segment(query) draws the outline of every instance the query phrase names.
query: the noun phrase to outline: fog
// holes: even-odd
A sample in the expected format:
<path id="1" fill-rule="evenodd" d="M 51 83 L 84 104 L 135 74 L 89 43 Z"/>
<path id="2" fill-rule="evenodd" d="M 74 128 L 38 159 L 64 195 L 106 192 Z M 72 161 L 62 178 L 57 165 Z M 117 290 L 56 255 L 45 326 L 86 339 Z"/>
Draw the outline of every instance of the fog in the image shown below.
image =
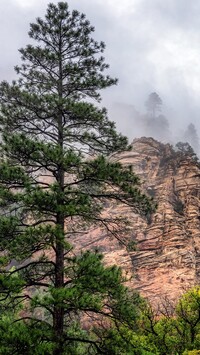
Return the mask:
<path id="1" fill-rule="evenodd" d="M 145 126 L 142 118 L 146 113 L 145 103 L 150 93 L 155 92 L 159 95 L 163 103 L 161 113 L 165 116 L 169 123 L 169 140 L 175 142 L 182 139 L 189 124 L 193 123 L 200 136 L 200 102 L 199 98 L 200 86 L 200 24 L 199 20 L 200 6 L 200 0 L 170 0 L 166 1 L 160 0 L 109 0 L 105 3 L 101 0 L 68 0 L 70 9 L 77 9 L 85 13 L 87 17 L 95 27 L 94 37 L 98 40 L 102 40 L 106 43 L 105 58 L 110 65 L 109 74 L 119 79 L 118 85 L 104 91 L 102 104 L 108 108 L 109 117 L 116 122 L 118 129 L 129 137 L 130 141 L 137 136 L 151 134 Z M 0 80 L 11 80 L 15 75 L 13 67 L 21 61 L 17 49 L 30 42 L 27 34 L 30 22 L 34 22 L 36 16 L 43 16 L 49 1 L 45 0 L 0 0 L 0 40 L 1 46 L 0 69 Z M 168 138 L 162 132 L 154 130 L 154 137 L 165 142 Z"/>

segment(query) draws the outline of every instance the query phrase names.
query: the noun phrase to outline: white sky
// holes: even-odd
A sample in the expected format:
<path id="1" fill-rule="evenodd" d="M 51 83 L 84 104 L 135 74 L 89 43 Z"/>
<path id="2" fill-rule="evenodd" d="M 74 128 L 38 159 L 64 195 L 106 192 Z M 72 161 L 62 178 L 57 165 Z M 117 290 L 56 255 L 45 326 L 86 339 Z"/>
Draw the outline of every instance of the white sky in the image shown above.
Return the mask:
<path id="1" fill-rule="evenodd" d="M 192 121 L 200 129 L 200 22 L 199 18 L 200 10 L 200 0 L 106 0 L 68 0 L 70 9 L 75 8 L 85 13 L 87 17 L 96 28 L 95 37 L 104 41 L 107 47 L 105 54 L 106 60 L 110 65 L 110 75 L 120 78 L 118 86 L 109 89 L 103 95 L 105 104 L 110 107 L 114 103 L 119 102 L 135 106 L 139 111 L 144 111 L 144 103 L 151 92 L 156 91 L 163 100 L 163 110 L 167 117 L 181 129 Z M 19 62 L 19 56 L 17 49 L 29 43 L 28 32 L 30 22 L 34 22 L 35 18 L 39 16 L 43 17 L 47 5 L 50 1 L 44 0 L 0 0 L 0 41 L 1 45 L 0 68 L 0 80 L 11 79 L 14 75 L 13 66 Z M 123 130 L 123 123 L 118 126 Z M 115 117 L 118 122 L 120 117 Z M 53 0 L 53 4 L 58 2 Z"/>

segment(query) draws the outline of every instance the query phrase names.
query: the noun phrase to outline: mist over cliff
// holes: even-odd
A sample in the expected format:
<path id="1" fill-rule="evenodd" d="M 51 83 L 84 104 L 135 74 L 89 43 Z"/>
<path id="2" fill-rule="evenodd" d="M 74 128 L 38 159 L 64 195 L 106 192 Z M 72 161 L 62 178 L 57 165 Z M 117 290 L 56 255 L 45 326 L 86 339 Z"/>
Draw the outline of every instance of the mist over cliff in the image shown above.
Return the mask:
<path id="1" fill-rule="evenodd" d="M 181 126 L 177 124 L 177 120 L 172 116 L 168 116 L 168 111 L 163 103 L 160 109 L 153 117 L 147 110 L 145 106 L 145 100 L 143 110 L 139 111 L 136 105 L 119 102 L 111 104 L 107 103 L 108 111 L 110 119 L 115 121 L 119 130 L 124 134 L 129 137 L 130 142 L 135 138 L 139 138 L 143 136 L 151 137 L 163 143 L 169 143 L 175 146 L 179 142 L 188 142 L 194 150 L 198 157 L 200 157 L 200 143 L 199 139 L 200 133 L 193 121 L 191 116 L 186 123 L 184 120 Z"/>
<path id="2" fill-rule="evenodd" d="M 163 108 L 162 113 L 169 121 L 170 135 L 169 139 L 175 142 L 179 141 L 190 123 L 194 124 L 200 136 L 200 103 L 199 99 L 200 81 L 200 56 L 199 37 L 200 29 L 199 20 L 200 2 L 196 0 L 191 1 L 183 0 L 169 1 L 157 0 L 153 1 L 137 0 L 129 0 L 119 1 L 109 0 L 106 4 L 99 0 L 69 0 L 70 9 L 76 8 L 80 11 L 87 14 L 87 17 L 95 27 L 95 39 L 104 41 L 106 45 L 105 57 L 110 66 L 109 71 L 110 75 L 119 79 L 118 85 L 105 91 L 103 105 L 109 109 L 109 117 L 116 122 L 120 130 L 129 136 L 130 140 L 143 135 L 152 136 L 141 124 L 141 116 L 145 114 L 144 103 L 151 92 L 157 91 L 163 101 Z M 14 78 L 13 68 L 21 59 L 17 49 L 24 46 L 28 40 L 27 32 L 29 28 L 29 24 L 39 14 L 44 14 L 48 0 L 9 0 L 0 2 L 0 36 L 1 46 L 0 69 L 0 80 L 10 80 Z M 164 138 L 156 132 L 153 137 L 162 141 Z M 57 0 L 50 1 L 56 4 Z M 140 117 L 138 121 L 138 112 Z"/>

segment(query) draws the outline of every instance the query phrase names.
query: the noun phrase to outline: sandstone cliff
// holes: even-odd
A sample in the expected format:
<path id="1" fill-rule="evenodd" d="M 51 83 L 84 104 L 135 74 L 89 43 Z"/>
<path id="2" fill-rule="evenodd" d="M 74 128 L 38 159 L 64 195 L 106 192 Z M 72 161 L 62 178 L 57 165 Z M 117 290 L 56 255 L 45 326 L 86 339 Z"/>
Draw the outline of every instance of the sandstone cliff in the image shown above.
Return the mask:
<path id="1" fill-rule="evenodd" d="M 131 247 L 127 249 L 116 240 L 107 236 L 95 227 L 86 235 L 72 240 L 78 249 L 97 248 L 104 253 L 106 262 L 121 265 L 128 277 L 134 274 L 133 278 L 128 281 L 130 285 L 152 300 L 166 296 L 172 299 L 177 298 L 179 294 L 189 287 L 200 282 L 200 182 L 200 168 L 198 163 L 189 156 L 179 155 L 171 146 L 160 143 L 151 138 L 140 138 L 133 141 L 131 151 L 112 156 L 111 159 L 119 161 L 123 164 L 133 166 L 133 170 L 140 176 L 142 185 L 145 191 L 157 201 L 158 207 L 157 212 L 146 220 L 128 211 L 131 224 L 131 233 L 127 234 L 127 244 Z M 127 215 L 127 208 L 120 206 L 110 206 L 106 208 L 112 214 Z"/>

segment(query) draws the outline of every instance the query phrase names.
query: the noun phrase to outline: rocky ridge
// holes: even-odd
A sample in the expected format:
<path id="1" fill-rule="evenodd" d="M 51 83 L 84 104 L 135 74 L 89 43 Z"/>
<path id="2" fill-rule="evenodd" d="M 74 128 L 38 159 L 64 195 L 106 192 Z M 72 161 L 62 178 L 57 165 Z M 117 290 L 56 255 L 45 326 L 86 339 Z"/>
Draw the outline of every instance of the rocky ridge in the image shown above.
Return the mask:
<path id="1" fill-rule="evenodd" d="M 128 250 L 114 238 L 109 237 L 99 229 L 95 227 L 84 237 L 73 238 L 73 242 L 77 249 L 98 248 L 105 256 L 106 263 L 120 265 L 129 279 L 129 285 L 140 292 L 151 300 L 167 298 L 175 299 L 188 288 L 200 282 L 200 186 L 199 182 L 200 172 L 200 166 L 192 157 L 175 152 L 171 145 L 161 143 L 151 138 L 145 138 L 135 139 L 132 144 L 132 150 L 110 157 L 115 161 L 119 161 L 125 165 L 131 165 L 135 173 L 140 176 L 142 188 L 157 201 L 158 205 L 157 211 L 146 220 L 135 214 L 123 206 L 111 206 L 106 209 L 112 214 L 128 215 L 131 225 L 131 232 L 126 236 L 127 240 Z"/>

